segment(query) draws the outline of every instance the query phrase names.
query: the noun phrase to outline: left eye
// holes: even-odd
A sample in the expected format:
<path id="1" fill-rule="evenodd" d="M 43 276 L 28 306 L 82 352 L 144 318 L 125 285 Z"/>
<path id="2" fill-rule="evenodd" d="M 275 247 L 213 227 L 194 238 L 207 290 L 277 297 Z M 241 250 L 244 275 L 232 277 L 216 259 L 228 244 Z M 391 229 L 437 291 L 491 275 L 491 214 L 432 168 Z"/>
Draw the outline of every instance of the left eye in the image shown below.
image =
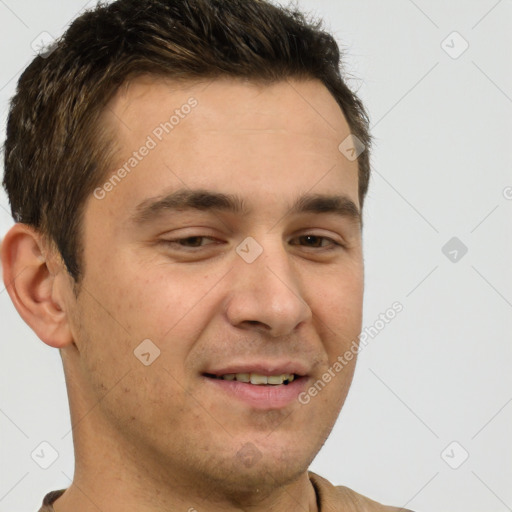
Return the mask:
<path id="1" fill-rule="evenodd" d="M 313 235 L 305 234 L 307 235 L 302 235 L 298 237 L 298 239 L 305 240 L 314 241 L 312 242 L 324 241 L 328 241 L 330 246 L 330 250 L 336 248 L 333 246 L 340 246 L 342 245 L 331 238 L 317 235 Z M 316 243 L 312 244 L 314 245 L 309 245 L 309 247 L 314 248 L 322 248 L 326 246 L 320 246 Z"/>

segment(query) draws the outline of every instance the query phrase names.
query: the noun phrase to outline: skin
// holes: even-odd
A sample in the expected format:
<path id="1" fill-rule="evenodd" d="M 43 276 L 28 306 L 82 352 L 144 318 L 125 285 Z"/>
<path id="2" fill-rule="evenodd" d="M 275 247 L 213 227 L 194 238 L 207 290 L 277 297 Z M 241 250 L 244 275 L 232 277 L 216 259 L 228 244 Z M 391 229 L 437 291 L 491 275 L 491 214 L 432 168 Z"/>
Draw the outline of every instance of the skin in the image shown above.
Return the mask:
<path id="1" fill-rule="evenodd" d="M 330 213 L 288 215 L 288 205 L 304 192 L 346 195 L 359 209 L 357 163 L 344 158 L 337 146 L 351 133 L 341 109 L 319 81 L 293 81 L 264 85 L 227 79 L 178 86 L 160 78 L 141 77 L 120 90 L 105 112 L 104 122 L 115 131 L 118 149 L 112 173 L 121 166 L 163 120 L 193 96 L 199 104 L 101 201 L 90 195 L 84 209 L 84 279 L 78 298 L 73 293 L 73 283 L 55 249 L 30 227 L 16 223 L 3 240 L 2 260 L 8 291 L 19 313 L 46 344 L 61 349 L 70 403 L 76 464 L 73 484 L 54 504 L 55 512 L 124 511 L 148 512 L 195 509 L 204 512 L 317 510 L 315 494 L 306 470 L 331 431 L 347 395 L 355 368 L 355 358 L 306 406 L 296 401 L 281 410 L 259 410 L 211 390 L 201 373 L 208 367 L 222 367 L 233 361 L 261 359 L 298 360 L 307 365 L 309 385 L 318 380 L 357 337 L 362 327 L 363 265 L 360 222 Z M 168 212 L 153 222 L 138 227 L 128 221 L 140 202 L 183 187 L 238 194 L 253 211 L 246 216 L 227 212 L 192 211 Z M 151 339 L 162 353 L 150 366 L 143 365 L 132 353 L 143 339 Z M 249 265 L 234 249 L 249 235 L 259 243 L 264 252 Z M 204 236 L 200 247 L 169 246 L 163 240 Z M 316 242 L 300 239 L 305 234 L 331 238 L 345 247 Z M 249 465 L 239 451 L 245 446 L 258 454 Z"/>

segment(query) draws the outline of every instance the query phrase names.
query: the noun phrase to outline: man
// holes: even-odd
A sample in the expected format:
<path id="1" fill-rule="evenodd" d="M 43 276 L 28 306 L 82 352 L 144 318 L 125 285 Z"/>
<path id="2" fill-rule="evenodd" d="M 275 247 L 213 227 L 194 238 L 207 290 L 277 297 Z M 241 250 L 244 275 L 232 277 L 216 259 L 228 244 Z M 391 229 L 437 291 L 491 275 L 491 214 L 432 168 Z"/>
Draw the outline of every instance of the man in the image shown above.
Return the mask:
<path id="1" fill-rule="evenodd" d="M 16 223 L 4 238 L 2 250 L 3 278 L 17 311 L 43 341 L 61 352 L 68 390 L 75 452 L 75 474 L 71 487 L 47 494 L 40 511 L 77 512 L 236 511 L 393 511 L 343 486 L 337 487 L 307 469 L 332 430 L 349 390 L 355 367 L 355 358 L 342 364 L 337 359 L 351 347 L 361 331 L 363 288 L 362 209 L 369 178 L 369 134 L 365 109 L 339 75 L 339 51 L 334 39 L 297 13 L 257 0 L 119 0 L 81 15 L 56 45 L 35 59 L 22 75 L 8 116 L 4 183 Z"/>

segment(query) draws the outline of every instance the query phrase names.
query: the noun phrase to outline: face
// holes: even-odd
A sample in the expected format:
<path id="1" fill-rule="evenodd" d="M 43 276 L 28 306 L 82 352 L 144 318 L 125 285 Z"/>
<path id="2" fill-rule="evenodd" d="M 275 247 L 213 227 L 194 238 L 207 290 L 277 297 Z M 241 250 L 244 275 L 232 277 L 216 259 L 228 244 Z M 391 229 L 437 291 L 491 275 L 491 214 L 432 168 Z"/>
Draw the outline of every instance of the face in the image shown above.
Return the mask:
<path id="1" fill-rule="evenodd" d="M 349 348 L 361 330 L 363 282 L 357 163 L 344 157 L 337 147 L 349 134 L 349 126 L 336 102 L 323 85 L 315 81 L 259 85 L 227 79 L 181 87 L 159 79 L 140 78 L 119 93 L 106 111 L 105 123 L 115 132 L 119 148 L 112 171 L 86 203 L 84 218 L 84 278 L 78 301 L 67 304 L 76 347 L 64 360 L 74 375 L 74 414 L 88 418 L 75 428 L 75 438 L 87 439 L 89 455 L 104 459 L 104 448 L 122 451 L 127 459 L 176 482 L 203 482 L 208 488 L 242 490 L 289 482 L 306 470 L 332 429 L 347 394 L 353 375 L 355 360 L 334 372 L 333 365 Z M 275 384 L 246 383 L 247 378 L 259 383 L 261 376 L 273 376 Z M 293 382 L 278 384 L 280 374 L 294 374 Z M 307 391 L 320 379 L 313 396 Z"/>

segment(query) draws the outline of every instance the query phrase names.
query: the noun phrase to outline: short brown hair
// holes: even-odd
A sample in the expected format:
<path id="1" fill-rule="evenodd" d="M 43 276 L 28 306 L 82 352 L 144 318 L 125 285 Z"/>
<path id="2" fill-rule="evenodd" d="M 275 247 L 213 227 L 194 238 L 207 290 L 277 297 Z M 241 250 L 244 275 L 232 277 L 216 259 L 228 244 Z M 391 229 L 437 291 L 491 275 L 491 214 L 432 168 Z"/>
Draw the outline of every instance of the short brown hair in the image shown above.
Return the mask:
<path id="1" fill-rule="evenodd" d="M 99 121 L 105 106 L 121 86 L 137 76 L 148 74 L 186 81 L 234 77 L 269 83 L 290 78 L 320 80 L 331 93 L 343 111 L 352 132 L 367 148 L 359 157 L 359 197 L 361 208 L 367 191 L 370 171 L 369 150 L 371 139 L 368 128 L 369 120 L 362 103 L 348 87 L 341 76 L 340 50 L 334 38 L 322 29 L 322 22 L 309 19 L 294 7 L 278 7 L 265 0 L 117 0 L 110 4 L 101 4 L 77 18 L 62 37 L 46 53 L 36 56 L 20 77 L 10 108 L 4 152 L 5 173 L 3 183 L 8 194 L 14 220 L 33 226 L 58 248 L 69 273 L 78 284 L 82 276 L 82 222 L 84 202 L 107 174 L 110 139 Z"/>

